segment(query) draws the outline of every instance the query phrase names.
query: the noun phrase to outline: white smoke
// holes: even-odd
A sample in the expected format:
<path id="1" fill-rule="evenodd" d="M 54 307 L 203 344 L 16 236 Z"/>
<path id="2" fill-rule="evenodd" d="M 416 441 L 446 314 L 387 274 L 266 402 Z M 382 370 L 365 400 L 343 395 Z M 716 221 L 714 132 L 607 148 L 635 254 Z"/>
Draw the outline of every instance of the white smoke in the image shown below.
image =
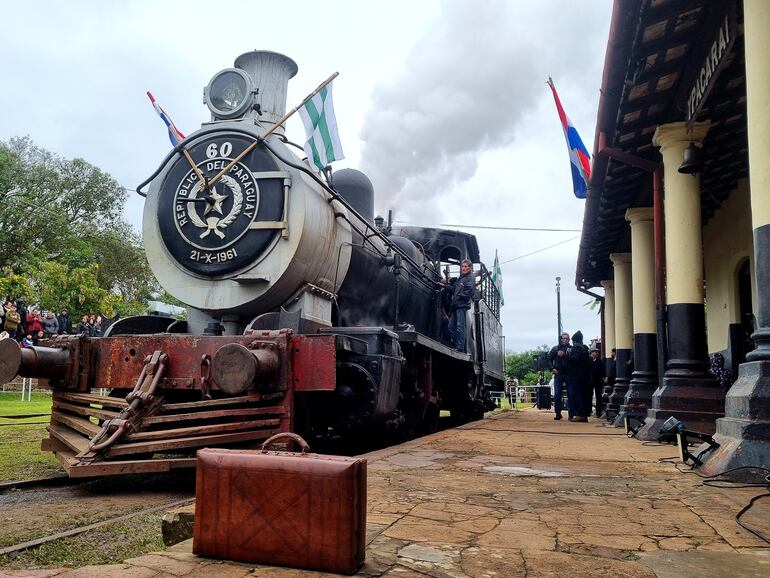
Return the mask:
<path id="1" fill-rule="evenodd" d="M 572 50 L 562 42 L 563 30 L 581 26 L 590 13 L 590 2 L 518 2 L 494 0 L 476 2 L 450 0 L 443 3 L 433 25 L 411 51 L 399 76 L 390 84 L 377 86 L 373 92 L 372 107 L 364 119 L 361 135 L 363 143 L 361 166 L 374 183 L 378 209 L 397 208 L 400 217 L 422 218 L 431 213 L 430 222 L 436 222 L 436 205 L 427 201 L 449 191 L 454 185 L 474 177 L 481 154 L 486 150 L 506 146 L 514 141 L 517 125 L 541 98 L 550 97 L 545 84 L 547 77 L 579 62 L 580 48 Z"/>

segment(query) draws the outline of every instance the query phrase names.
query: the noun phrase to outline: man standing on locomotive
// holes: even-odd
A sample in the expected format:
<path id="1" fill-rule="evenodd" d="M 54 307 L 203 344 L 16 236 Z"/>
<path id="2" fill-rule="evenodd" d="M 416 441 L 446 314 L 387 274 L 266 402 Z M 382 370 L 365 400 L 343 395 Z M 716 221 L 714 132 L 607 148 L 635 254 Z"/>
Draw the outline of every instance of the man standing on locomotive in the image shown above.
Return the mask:
<path id="1" fill-rule="evenodd" d="M 471 305 L 472 299 L 475 293 L 475 280 L 472 271 L 472 264 L 470 260 L 464 259 L 461 263 L 461 274 L 454 285 L 450 309 L 451 313 L 449 324 L 449 330 L 452 337 L 453 346 L 459 351 L 465 352 L 465 338 L 466 320 L 467 312 Z"/>
<path id="2" fill-rule="evenodd" d="M 570 345 L 570 338 L 569 333 L 565 332 L 560 335 L 560 342 L 550 350 L 548 357 L 552 365 L 552 371 L 554 382 L 554 405 L 555 415 L 554 420 L 562 420 L 562 405 L 563 389 L 566 384 L 565 378 L 566 376 L 566 355 Z"/>

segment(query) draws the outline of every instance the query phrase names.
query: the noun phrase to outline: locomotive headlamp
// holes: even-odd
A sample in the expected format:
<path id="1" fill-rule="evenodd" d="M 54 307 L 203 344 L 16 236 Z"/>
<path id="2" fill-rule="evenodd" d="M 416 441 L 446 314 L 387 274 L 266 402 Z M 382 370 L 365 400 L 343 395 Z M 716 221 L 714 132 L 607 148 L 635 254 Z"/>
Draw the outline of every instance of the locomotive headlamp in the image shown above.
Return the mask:
<path id="1" fill-rule="evenodd" d="M 256 91 L 248 74 L 240 69 L 232 68 L 220 71 L 214 76 L 204 90 L 204 101 L 217 119 L 233 119 L 244 115 L 252 104 L 253 96 Z"/>

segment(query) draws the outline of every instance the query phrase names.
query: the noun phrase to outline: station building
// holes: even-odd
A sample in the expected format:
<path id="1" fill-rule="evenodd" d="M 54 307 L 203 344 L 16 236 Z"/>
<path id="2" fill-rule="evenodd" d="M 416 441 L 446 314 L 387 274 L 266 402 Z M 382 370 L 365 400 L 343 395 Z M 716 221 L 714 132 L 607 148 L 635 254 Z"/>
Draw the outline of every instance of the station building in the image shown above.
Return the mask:
<path id="1" fill-rule="evenodd" d="M 760 0 L 615 0 L 602 80 L 590 179 L 575 281 L 580 291 L 603 293 L 604 357 L 616 347 L 616 385 L 607 393 L 611 417 L 620 426 L 625 415 L 642 416 L 646 422 L 637 437 L 656 440 L 665 421 L 673 415 L 692 430 L 714 434 L 721 447 L 707 455 L 703 468 L 710 474 L 741 465 L 765 465 L 770 462 L 770 33 L 770 1 Z"/>

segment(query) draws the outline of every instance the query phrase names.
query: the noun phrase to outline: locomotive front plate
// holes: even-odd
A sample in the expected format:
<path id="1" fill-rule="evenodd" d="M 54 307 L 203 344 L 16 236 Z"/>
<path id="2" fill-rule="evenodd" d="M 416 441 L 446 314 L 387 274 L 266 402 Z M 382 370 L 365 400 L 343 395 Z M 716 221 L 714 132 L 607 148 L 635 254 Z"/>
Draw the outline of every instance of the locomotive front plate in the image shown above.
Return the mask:
<path id="1" fill-rule="evenodd" d="M 274 159 L 258 145 L 219 178 L 214 178 L 254 141 L 242 135 L 222 133 L 197 140 L 187 149 L 195 166 L 184 156 L 177 156 L 160 187 L 158 207 L 158 224 L 163 243 L 179 265 L 196 274 L 208 277 L 230 274 L 254 263 L 255 259 L 265 251 L 278 233 L 273 229 L 259 227 L 259 221 L 277 222 L 283 218 L 284 204 L 283 180 Z"/>

